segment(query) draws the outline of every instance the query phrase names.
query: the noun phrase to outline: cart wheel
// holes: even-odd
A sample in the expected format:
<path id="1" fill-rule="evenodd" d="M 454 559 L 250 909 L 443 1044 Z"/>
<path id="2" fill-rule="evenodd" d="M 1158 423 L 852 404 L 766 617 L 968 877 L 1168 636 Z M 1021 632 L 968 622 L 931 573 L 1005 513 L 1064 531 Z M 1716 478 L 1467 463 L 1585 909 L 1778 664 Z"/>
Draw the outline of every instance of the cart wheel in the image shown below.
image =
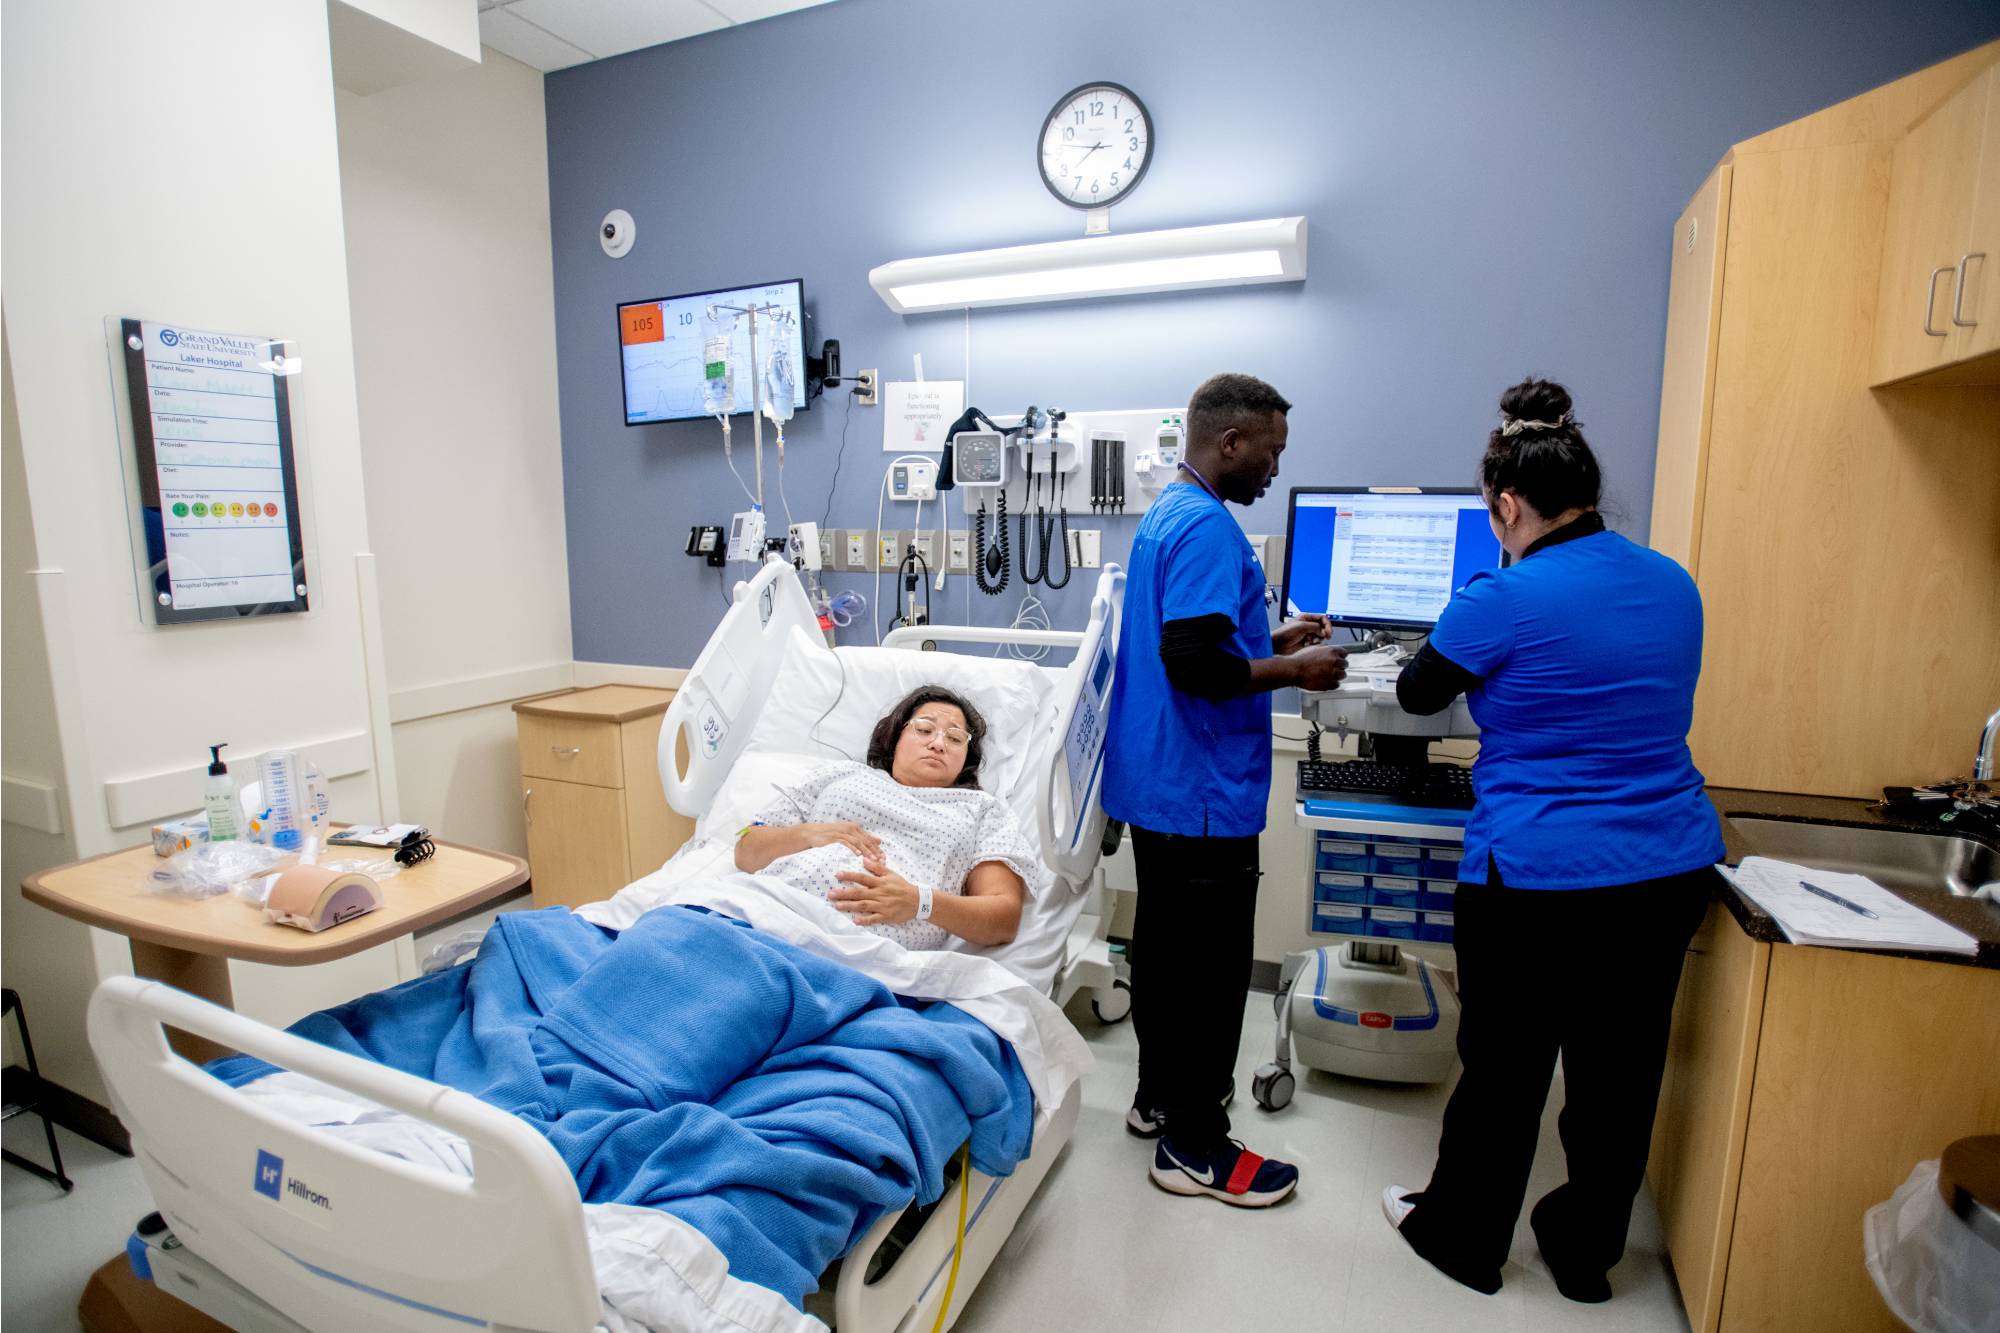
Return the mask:
<path id="1" fill-rule="evenodd" d="M 1102 1024 L 1114 1024 L 1127 1018 L 1131 1012 L 1132 1002 L 1130 986 L 1124 980 L 1115 980 L 1110 988 L 1095 991 L 1091 1003 L 1092 1011 Z"/>
<path id="2" fill-rule="evenodd" d="M 1253 1095 L 1259 1106 L 1267 1112 L 1281 1110 L 1291 1102 L 1295 1089 L 1295 1078 L 1289 1071 L 1274 1063 L 1267 1063 L 1259 1068 L 1253 1076 Z"/>

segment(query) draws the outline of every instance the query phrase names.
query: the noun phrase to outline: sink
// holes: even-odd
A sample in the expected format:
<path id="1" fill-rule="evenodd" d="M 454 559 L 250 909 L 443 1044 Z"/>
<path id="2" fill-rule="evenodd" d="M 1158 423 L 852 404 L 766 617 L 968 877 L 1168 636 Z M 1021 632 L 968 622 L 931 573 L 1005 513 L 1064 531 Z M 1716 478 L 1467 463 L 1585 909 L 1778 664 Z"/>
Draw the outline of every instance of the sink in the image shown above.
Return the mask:
<path id="1" fill-rule="evenodd" d="M 1962 897 L 2000 878 L 2000 852 L 1980 842 L 1948 834 L 1907 831 L 1886 828 L 1825 824 L 1733 813 L 1727 820 L 1754 854 L 1823 869 L 1863 874 L 1888 888 L 1911 890 L 1934 890 L 1941 887 Z"/>

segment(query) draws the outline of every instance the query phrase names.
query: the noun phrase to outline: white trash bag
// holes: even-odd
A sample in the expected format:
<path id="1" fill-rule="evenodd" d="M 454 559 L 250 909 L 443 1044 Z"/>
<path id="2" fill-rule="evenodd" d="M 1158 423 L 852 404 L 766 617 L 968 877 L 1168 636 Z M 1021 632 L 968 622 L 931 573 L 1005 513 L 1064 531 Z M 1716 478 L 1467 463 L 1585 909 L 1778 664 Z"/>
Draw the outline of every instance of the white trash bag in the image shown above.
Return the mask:
<path id="1" fill-rule="evenodd" d="M 1922 1161 L 1889 1199 L 1864 1214 L 1864 1247 L 1866 1266 L 1890 1312 L 1917 1333 L 2000 1333 L 2000 1254 L 1947 1209 L 1938 1189 L 1939 1161 Z"/>

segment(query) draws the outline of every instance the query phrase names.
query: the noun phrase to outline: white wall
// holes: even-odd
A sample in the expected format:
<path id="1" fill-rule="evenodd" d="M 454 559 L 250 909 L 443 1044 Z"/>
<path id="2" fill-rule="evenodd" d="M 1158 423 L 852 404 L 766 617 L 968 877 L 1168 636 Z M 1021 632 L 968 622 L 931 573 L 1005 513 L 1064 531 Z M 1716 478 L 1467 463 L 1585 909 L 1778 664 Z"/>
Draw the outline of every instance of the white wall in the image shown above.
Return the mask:
<path id="1" fill-rule="evenodd" d="M 508 701 L 569 685 L 571 644 L 556 382 L 547 160 L 541 74 L 489 49 L 479 67 L 368 95 L 336 92 L 361 431 L 382 590 L 382 615 L 399 779 L 399 817 L 425 823 L 446 838 L 525 854 L 513 717 Z"/>
<path id="2" fill-rule="evenodd" d="M 368 494 L 363 488 L 326 13 L 322 4 L 184 0 L 158 5 L 112 0 L 8 0 L 4 52 L 5 253 L 0 265 L 25 495 L 32 512 L 50 692 L 75 853 L 87 856 L 135 841 L 164 809 L 135 810 L 133 827 L 113 827 L 105 784 L 165 775 L 163 804 L 197 807 L 203 747 L 226 739 L 236 755 L 323 738 L 370 735 L 372 713 L 387 714 L 386 693 L 368 675 L 364 642 L 379 642 L 357 561 L 368 551 Z M 309 544 L 312 613 L 162 629 L 144 622 L 138 609 L 103 322 L 112 315 L 295 338 L 306 364 L 294 409 L 312 486 L 303 498 Z M 298 970 L 280 993 L 249 975 L 239 981 L 240 1008 L 276 1022 L 395 978 L 393 961 L 373 950 L 356 961 Z M 22 987 L 40 1032 L 75 1021 L 96 974 L 121 967 L 122 940 L 93 938 L 94 969 Z M 364 819 L 378 815 L 377 782 L 393 784 L 385 741 L 358 773 L 333 785 L 337 813 Z M 67 946 L 74 928 L 38 908 L 9 913 L 7 958 Z M 72 1041 L 43 1040 L 37 1051 L 59 1082 L 93 1093 L 87 1054 Z M 6 731 L 27 723 L 12 669 L 6 682 Z"/>

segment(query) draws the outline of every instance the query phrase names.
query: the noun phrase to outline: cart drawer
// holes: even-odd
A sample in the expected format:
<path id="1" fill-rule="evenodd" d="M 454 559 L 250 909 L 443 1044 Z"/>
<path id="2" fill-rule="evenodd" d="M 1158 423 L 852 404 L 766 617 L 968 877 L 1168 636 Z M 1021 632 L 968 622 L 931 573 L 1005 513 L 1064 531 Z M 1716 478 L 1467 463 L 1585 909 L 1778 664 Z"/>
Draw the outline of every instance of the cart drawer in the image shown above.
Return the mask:
<path id="1" fill-rule="evenodd" d="M 518 714 L 518 739 L 521 771 L 524 776 L 556 779 L 600 787 L 617 788 L 624 786 L 622 755 L 619 724 L 606 720 L 557 717 L 524 713 Z"/>

